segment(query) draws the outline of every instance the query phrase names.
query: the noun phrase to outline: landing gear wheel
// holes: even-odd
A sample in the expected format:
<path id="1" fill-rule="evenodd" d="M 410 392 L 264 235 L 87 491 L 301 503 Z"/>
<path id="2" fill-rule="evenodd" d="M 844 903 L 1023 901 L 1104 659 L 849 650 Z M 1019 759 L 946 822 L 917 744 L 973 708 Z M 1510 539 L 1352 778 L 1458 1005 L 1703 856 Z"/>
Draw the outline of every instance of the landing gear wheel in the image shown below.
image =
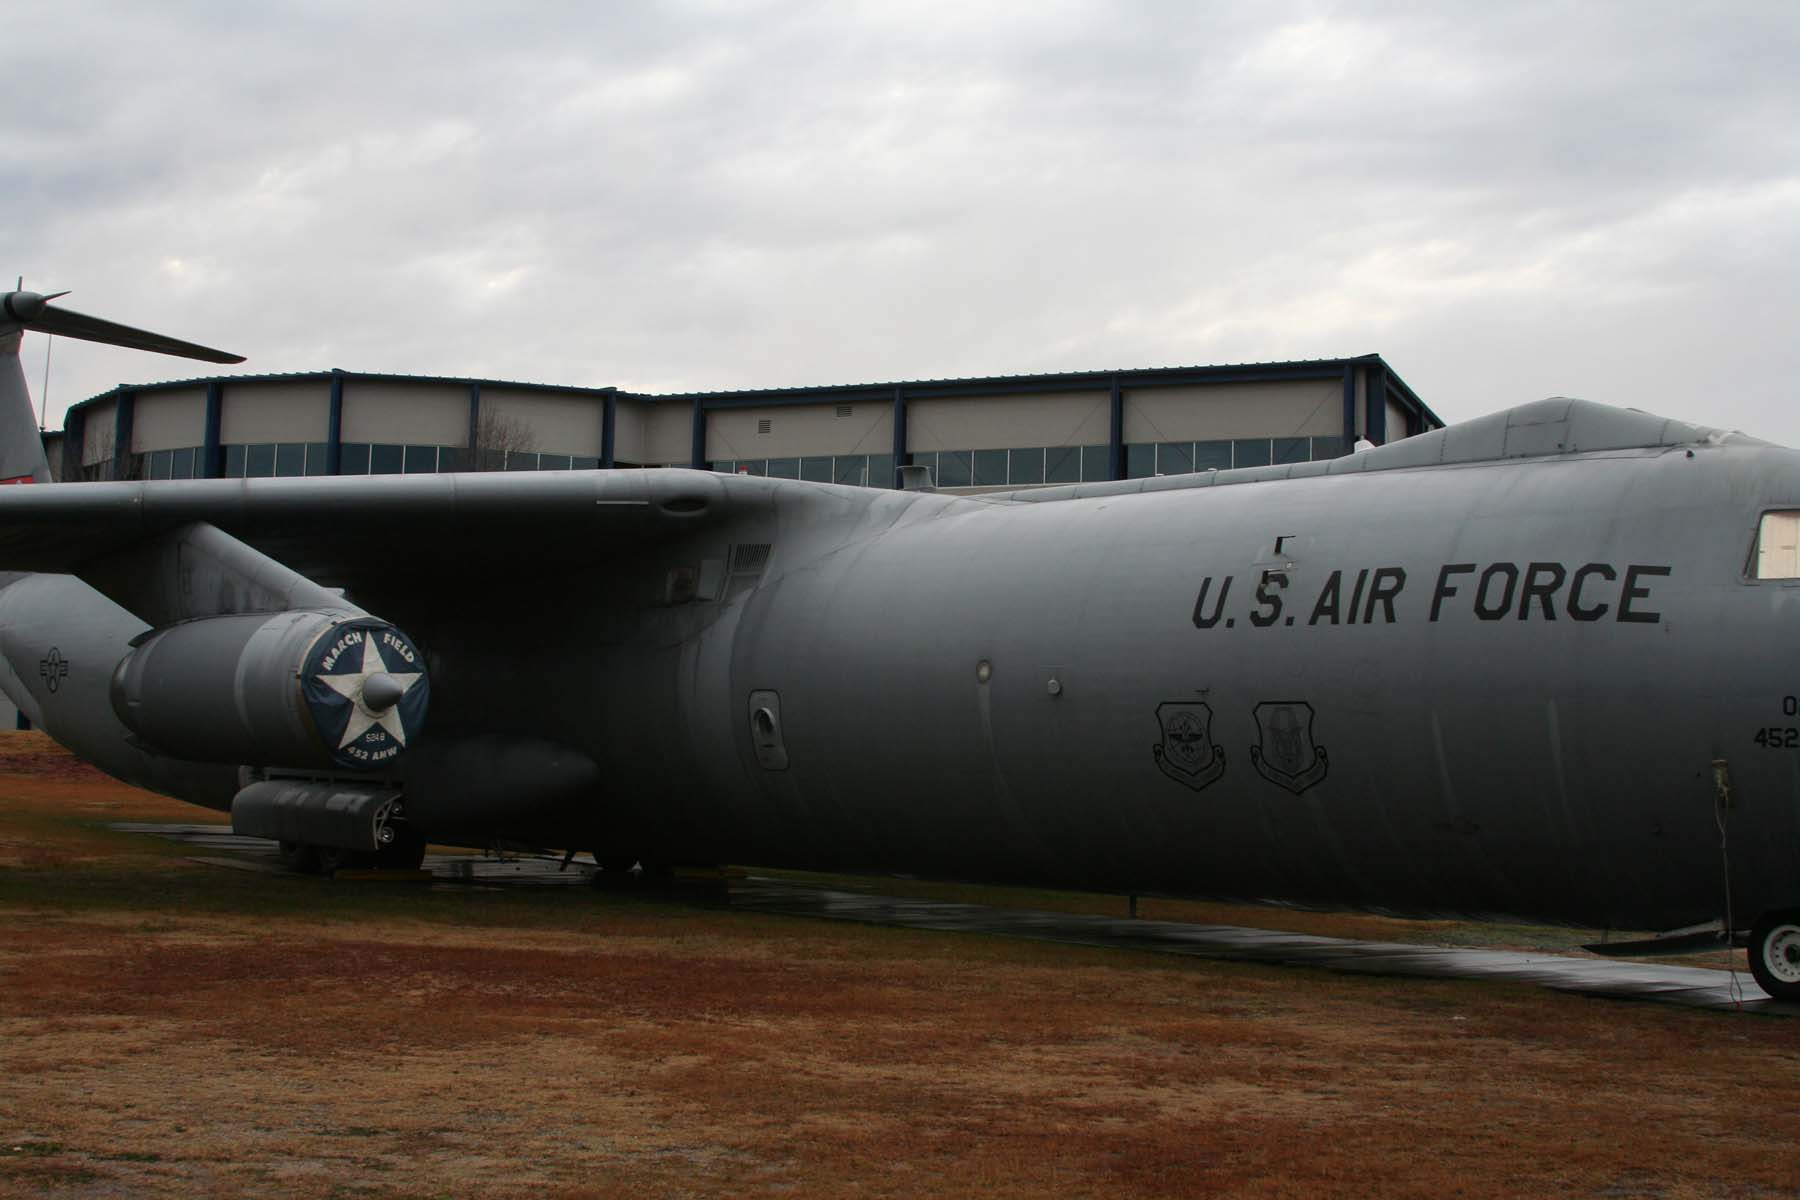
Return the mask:
<path id="1" fill-rule="evenodd" d="M 319 847 L 306 843 L 286 841 L 278 842 L 278 856 L 283 865 L 294 871 L 307 874 L 317 874 L 320 870 Z"/>
<path id="2" fill-rule="evenodd" d="M 638 864 L 640 885 L 645 887 L 664 888 L 672 886 L 674 882 L 674 868 L 672 864 L 661 862 L 653 862 L 645 860 Z"/>
<path id="3" fill-rule="evenodd" d="M 1766 913 L 1753 926 L 1748 947 L 1749 967 L 1758 985 L 1771 996 L 1780 1001 L 1800 1002 L 1800 908 Z"/>
<path id="4" fill-rule="evenodd" d="M 636 881 L 633 870 L 637 860 L 632 856 L 607 855 L 595 853 L 597 869 L 590 877 L 590 884 L 599 890 L 616 890 L 634 885 Z"/>
<path id="5" fill-rule="evenodd" d="M 405 832 L 397 832 L 393 840 L 380 846 L 373 854 L 373 866 L 378 870 L 416 871 L 421 868 L 426 853 L 426 841 L 421 835 Z"/>
<path id="6" fill-rule="evenodd" d="M 317 853 L 320 873 L 330 877 L 339 869 L 352 870 L 369 868 L 373 863 L 373 857 L 371 853 L 330 846 L 320 846 L 315 848 Z"/>

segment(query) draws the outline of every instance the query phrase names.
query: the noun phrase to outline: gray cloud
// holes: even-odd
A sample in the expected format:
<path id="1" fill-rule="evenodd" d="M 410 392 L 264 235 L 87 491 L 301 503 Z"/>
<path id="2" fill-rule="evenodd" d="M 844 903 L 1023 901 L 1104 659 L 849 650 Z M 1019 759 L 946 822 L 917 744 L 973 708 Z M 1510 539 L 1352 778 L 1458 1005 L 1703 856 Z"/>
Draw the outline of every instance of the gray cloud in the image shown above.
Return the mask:
<path id="1" fill-rule="evenodd" d="M 963 3 L 454 6 L 67 4 L 34 11 L 12 94 L 34 98 L 0 115 L 0 187 L 10 199 L 0 262 L 36 285 L 79 288 L 71 306 L 242 351 L 255 371 L 342 367 L 679 389 L 1381 353 L 1446 417 L 1460 418 L 1560 391 L 1800 442 L 1800 414 L 1791 403 L 1800 234 L 1800 10 L 1766 4 L 975 4 Z M 65 343 L 57 346 L 51 409 L 122 382 L 195 374 L 176 361 Z M 36 385 L 44 343 L 27 340 L 26 369 Z"/>

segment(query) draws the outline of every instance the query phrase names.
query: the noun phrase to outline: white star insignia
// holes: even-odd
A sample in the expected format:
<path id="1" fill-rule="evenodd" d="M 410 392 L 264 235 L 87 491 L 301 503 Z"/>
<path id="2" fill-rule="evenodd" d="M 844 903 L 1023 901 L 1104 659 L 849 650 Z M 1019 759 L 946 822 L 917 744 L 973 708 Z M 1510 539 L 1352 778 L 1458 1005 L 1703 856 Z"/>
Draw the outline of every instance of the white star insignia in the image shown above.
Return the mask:
<path id="1" fill-rule="evenodd" d="M 366 706 L 363 693 L 368 680 L 374 675 L 385 674 L 400 685 L 402 696 L 421 678 L 423 672 L 401 673 L 388 671 L 377 647 L 375 635 L 371 632 L 364 635 L 361 671 L 342 674 L 322 674 L 318 677 L 321 682 L 352 702 L 353 709 L 338 749 L 344 749 L 374 726 L 379 726 L 388 732 L 401 747 L 405 746 L 405 734 L 397 703 L 378 712 Z"/>

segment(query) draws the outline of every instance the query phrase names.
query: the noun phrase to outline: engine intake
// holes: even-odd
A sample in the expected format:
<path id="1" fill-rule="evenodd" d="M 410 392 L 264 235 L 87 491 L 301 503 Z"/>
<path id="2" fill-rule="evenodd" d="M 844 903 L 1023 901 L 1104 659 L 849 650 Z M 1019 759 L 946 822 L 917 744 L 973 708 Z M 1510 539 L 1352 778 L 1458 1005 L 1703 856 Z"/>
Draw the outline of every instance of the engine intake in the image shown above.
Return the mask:
<path id="1" fill-rule="evenodd" d="M 153 749 L 180 758 L 261 766 L 379 769 L 391 765 L 421 731 L 430 693 L 422 653 L 398 628 L 373 617 L 311 611 L 213 617 L 183 623 L 145 635 L 115 670 L 111 686 L 112 704 L 121 721 Z"/>

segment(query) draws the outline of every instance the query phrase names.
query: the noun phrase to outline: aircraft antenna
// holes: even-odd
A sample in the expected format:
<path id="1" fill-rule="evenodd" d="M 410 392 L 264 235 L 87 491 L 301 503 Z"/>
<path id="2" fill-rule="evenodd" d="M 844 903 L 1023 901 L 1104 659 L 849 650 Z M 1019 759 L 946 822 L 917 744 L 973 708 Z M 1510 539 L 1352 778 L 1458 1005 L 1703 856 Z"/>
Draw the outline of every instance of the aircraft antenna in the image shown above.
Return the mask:
<path id="1" fill-rule="evenodd" d="M 40 390 L 40 419 L 39 426 L 40 434 L 44 431 L 46 426 L 51 358 L 54 335 L 46 334 L 46 349 L 43 381 Z"/>

